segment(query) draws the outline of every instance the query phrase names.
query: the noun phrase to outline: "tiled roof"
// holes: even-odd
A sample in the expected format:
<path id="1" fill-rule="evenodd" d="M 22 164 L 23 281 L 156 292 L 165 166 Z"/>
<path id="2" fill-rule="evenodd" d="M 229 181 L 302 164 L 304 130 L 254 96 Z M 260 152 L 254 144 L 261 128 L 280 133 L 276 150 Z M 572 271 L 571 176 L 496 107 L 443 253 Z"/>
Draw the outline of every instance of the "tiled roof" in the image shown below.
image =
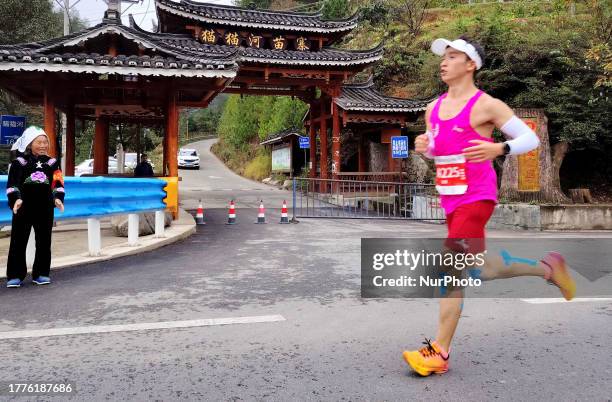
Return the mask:
<path id="1" fill-rule="evenodd" d="M 337 66 L 345 66 L 374 63 L 382 58 L 384 50 L 382 44 L 368 50 L 348 50 L 326 47 L 319 51 L 276 50 L 247 47 L 234 47 L 223 45 L 212 45 L 201 43 L 189 35 L 169 34 L 162 34 L 158 33 L 148 35 L 163 43 L 167 48 L 171 48 L 181 52 L 190 52 L 193 56 L 205 54 L 224 55 L 238 51 L 238 60 L 244 62 L 271 64 L 294 65 Z"/>
<path id="2" fill-rule="evenodd" d="M 324 20 L 321 13 L 302 13 L 261 10 L 209 3 L 201 3 L 188 0 L 179 0 L 178 2 L 170 0 L 155 0 L 158 13 L 163 12 L 208 23 L 242 27 L 289 30 L 293 31 L 321 33 L 348 32 L 356 27 L 358 22 L 357 14 L 343 20 Z"/>
<path id="3" fill-rule="evenodd" d="M 95 26 L 66 36 L 45 41 L 14 45 L 0 45 L 0 71 L 45 71 L 68 72 L 111 73 L 166 76 L 212 77 L 235 77 L 238 67 L 236 61 L 237 51 L 230 52 L 199 54 L 180 51 L 166 44 L 154 35 L 147 35 L 141 30 L 121 25 L 118 21 L 106 20 Z M 119 55 L 115 57 L 93 53 L 70 53 L 65 50 L 88 40 L 109 33 L 120 35 L 132 41 L 143 48 L 155 52 L 156 56 Z"/>
<path id="4" fill-rule="evenodd" d="M 367 82 L 359 84 L 348 84 L 343 86 L 341 94 L 335 101 L 338 106 L 347 111 L 387 112 L 407 112 L 424 111 L 432 99 L 417 100 L 386 96 L 377 91 L 374 86 L 373 78 L 371 77 Z"/>
<path id="5" fill-rule="evenodd" d="M 381 59 L 383 54 L 382 45 L 366 51 L 343 50 L 327 47 L 319 51 L 276 50 L 203 44 L 188 34 L 151 33 L 140 28 L 131 20 L 131 26 L 124 26 L 119 21 L 106 19 L 102 23 L 87 29 L 62 37 L 44 41 L 13 45 L 0 45 L 0 71 L 41 71 L 131 74 L 165 76 L 212 77 L 234 77 L 238 70 L 238 62 L 301 66 L 349 66 L 371 64 Z M 115 34 L 135 43 L 149 53 L 156 56 L 119 55 L 115 57 L 93 53 L 76 53 L 74 49 L 80 44 L 106 34 Z"/>
<path id="6" fill-rule="evenodd" d="M 291 136 L 301 136 L 300 131 L 296 128 L 291 128 L 275 133 L 268 135 L 264 141 L 259 144 L 262 145 L 267 145 L 282 141 L 282 140 Z"/>

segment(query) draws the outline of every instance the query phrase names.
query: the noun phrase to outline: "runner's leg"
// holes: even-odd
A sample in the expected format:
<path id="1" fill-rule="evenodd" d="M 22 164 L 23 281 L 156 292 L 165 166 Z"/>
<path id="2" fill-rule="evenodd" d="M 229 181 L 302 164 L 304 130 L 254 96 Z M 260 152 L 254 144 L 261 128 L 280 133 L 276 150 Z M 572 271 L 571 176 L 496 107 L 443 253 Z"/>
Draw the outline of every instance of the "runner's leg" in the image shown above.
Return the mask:
<path id="1" fill-rule="evenodd" d="M 446 297 L 440 299 L 439 326 L 435 340 L 447 351 L 449 350 L 451 342 L 459 322 L 460 316 L 462 310 L 463 296 L 463 290 L 460 289 L 451 291 Z"/>
<path id="2" fill-rule="evenodd" d="M 455 240 L 468 239 L 472 242 L 469 252 L 475 253 L 484 250 L 485 227 L 494 210 L 495 204 L 490 201 L 480 201 L 459 206 L 452 214 L 448 222 L 449 228 L 447 246 L 450 246 Z M 463 290 L 454 290 L 445 298 L 440 299 L 440 306 L 439 325 L 436 340 L 445 350 L 449 350 L 453 336 L 457 327 L 462 309 L 463 297 Z"/>

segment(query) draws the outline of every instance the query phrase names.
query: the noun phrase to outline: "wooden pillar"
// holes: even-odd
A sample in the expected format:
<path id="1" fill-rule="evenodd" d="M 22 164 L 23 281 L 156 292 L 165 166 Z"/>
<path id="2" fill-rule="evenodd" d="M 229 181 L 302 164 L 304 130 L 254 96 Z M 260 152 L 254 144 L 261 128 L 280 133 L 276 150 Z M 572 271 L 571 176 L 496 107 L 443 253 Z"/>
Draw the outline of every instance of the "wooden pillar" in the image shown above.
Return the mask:
<path id="1" fill-rule="evenodd" d="M 341 153 L 340 130 L 340 119 L 338 107 L 335 102 L 335 99 L 332 99 L 331 105 L 332 115 L 332 170 L 333 178 L 336 179 L 338 178 L 337 174 L 341 172 Z"/>
<path id="2" fill-rule="evenodd" d="M 310 124 L 309 128 L 310 146 L 310 159 L 311 165 L 310 174 L 310 178 L 315 178 L 316 176 L 317 163 L 316 144 L 316 130 L 314 120 L 315 107 L 314 103 L 311 103 L 310 112 Z"/>
<path id="3" fill-rule="evenodd" d="M 167 142 L 168 134 L 168 116 L 166 116 L 164 124 L 162 143 L 162 156 L 163 160 L 162 167 L 162 175 L 164 176 L 168 176 L 168 141 Z"/>
<path id="4" fill-rule="evenodd" d="M 93 153 L 94 159 L 93 174 L 108 174 L 108 147 L 109 125 L 108 121 L 105 117 L 97 116 L 95 124 L 94 151 Z"/>
<path id="5" fill-rule="evenodd" d="M 64 156 L 65 160 L 65 170 L 64 174 L 67 176 L 74 176 L 75 166 L 75 144 L 76 126 L 74 108 L 74 104 L 69 104 L 67 109 L 66 118 L 67 122 L 66 131 L 66 155 Z"/>
<path id="6" fill-rule="evenodd" d="M 167 105 L 166 138 L 166 145 L 167 151 L 165 152 L 166 158 L 166 163 L 168 167 L 168 176 L 173 177 L 178 177 L 178 156 L 179 133 L 178 108 L 176 104 L 176 92 L 172 91 L 169 96 Z"/>
<path id="7" fill-rule="evenodd" d="M 360 133 L 359 137 L 358 158 L 358 171 L 361 172 L 367 172 L 367 158 L 366 139 L 364 134 Z"/>
<path id="8" fill-rule="evenodd" d="M 44 130 L 47 135 L 49 139 L 49 149 L 48 154 L 53 157 L 57 157 L 57 148 L 56 125 L 56 121 L 55 106 L 50 94 L 51 91 L 48 86 L 45 86 L 44 91 L 44 102 L 43 106 L 44 118 Z"/>
<path id="9" fill-rule="evenodd" d="M 328 172 L 327 168 L 328 164 L 328 141 L 327 128 L 326 107 L 325 98 L 321 96 L 320 101 L 320 144 L 321 148 L 320 157 L 320 175 L 322 179 L 328 179 Z"/>

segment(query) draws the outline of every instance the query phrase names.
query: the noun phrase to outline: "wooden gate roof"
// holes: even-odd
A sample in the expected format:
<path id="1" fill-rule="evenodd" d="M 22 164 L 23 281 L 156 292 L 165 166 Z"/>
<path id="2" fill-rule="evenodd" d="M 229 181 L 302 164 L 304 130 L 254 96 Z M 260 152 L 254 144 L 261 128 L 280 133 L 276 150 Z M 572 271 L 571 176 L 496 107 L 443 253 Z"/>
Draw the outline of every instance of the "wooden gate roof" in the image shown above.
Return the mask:
<path id="1" fill-rule="evenodd" d="M 349 111 L 372 112 L 385 112 L 400 113 L 424 111 L 432 99 L 422 99 L 424 100 L 402 98 L 389 96 L 382 94 L 375 89 L 373 77 L 370 77 L 367 82 L 355 84 L 347 84 L 342 87 L 340 97 L 335 99 L 337 105 L 344 110 Z"/>
<path id="2" fill-rule="evenodd" d="M 188 0 L 173 1 L 169 0 L 155 0 L 158 16 L 162 24 L 167 15 L 174 15 L 210 24 L 219 24 L 237 27 L 293 31 L 308 33 L 320 33 L 329 34 L 339 32 L 348 32 L 356 27 L 358 23 L 358 18 L 357 14 L 342 20 L 324 20 L 321 13 L 303 13 L 261 10 L 209 3 L 198 3 Z"/>
<path id="3" fill-rule="evenodd" d="M 157 35 L 149 35 L 142 30 L 122 25 L 119 20 L 105 19 L 102 23 L 90 28 L 62 37 L 44 41 L 22 44 L 0 46 L 0 71 L 72 72 L 77 73 L 119 74 L 153 76 L 202 77 L 219 77 L 230 78 L 235 76 L 238 69 L 237 59 L 238 51 L 201 52 L 178 48 Z M 118 49 L 118 54 L 112 55 L 107 53 L 109 37 L 119 37 L 124 43 Z M 124 55 L 121 50 L 126 51 Z"/>

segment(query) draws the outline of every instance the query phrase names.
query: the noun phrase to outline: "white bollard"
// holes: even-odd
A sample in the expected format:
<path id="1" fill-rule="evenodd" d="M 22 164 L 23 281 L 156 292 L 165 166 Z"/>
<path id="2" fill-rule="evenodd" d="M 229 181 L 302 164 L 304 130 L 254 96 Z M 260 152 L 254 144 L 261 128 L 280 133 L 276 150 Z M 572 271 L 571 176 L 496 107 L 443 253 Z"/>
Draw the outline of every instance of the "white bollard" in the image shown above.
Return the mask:
<path id="1" fill-rule="evenodd" d="M 138 246 L 139 226 L 139 218 L 138 214 L 128 214 L 128 246 Z"/>
<path id="2" fill-rule="evenodd" d="M 89 256 L 94 257 L 101 255 L 101 237 L 100 220 L 96 218 L 87 218 L 88 232 L 88 240 Z"/>
<path id="3" fill-rule="evenodd" d="M 165 212 L 163 211 L 156 211 L 155 214 L 155 238 L 164 238 L 165 236 Z"/>
<path id="4" fill-rule="evenodd" d="M 26 265 L 28 269 L 32 269 L 34 264 L 36 248 L 35 245 L 35 233 L 33 228 L 31 228 L 31 230 L 28 241 L 26 249 Z"/>

